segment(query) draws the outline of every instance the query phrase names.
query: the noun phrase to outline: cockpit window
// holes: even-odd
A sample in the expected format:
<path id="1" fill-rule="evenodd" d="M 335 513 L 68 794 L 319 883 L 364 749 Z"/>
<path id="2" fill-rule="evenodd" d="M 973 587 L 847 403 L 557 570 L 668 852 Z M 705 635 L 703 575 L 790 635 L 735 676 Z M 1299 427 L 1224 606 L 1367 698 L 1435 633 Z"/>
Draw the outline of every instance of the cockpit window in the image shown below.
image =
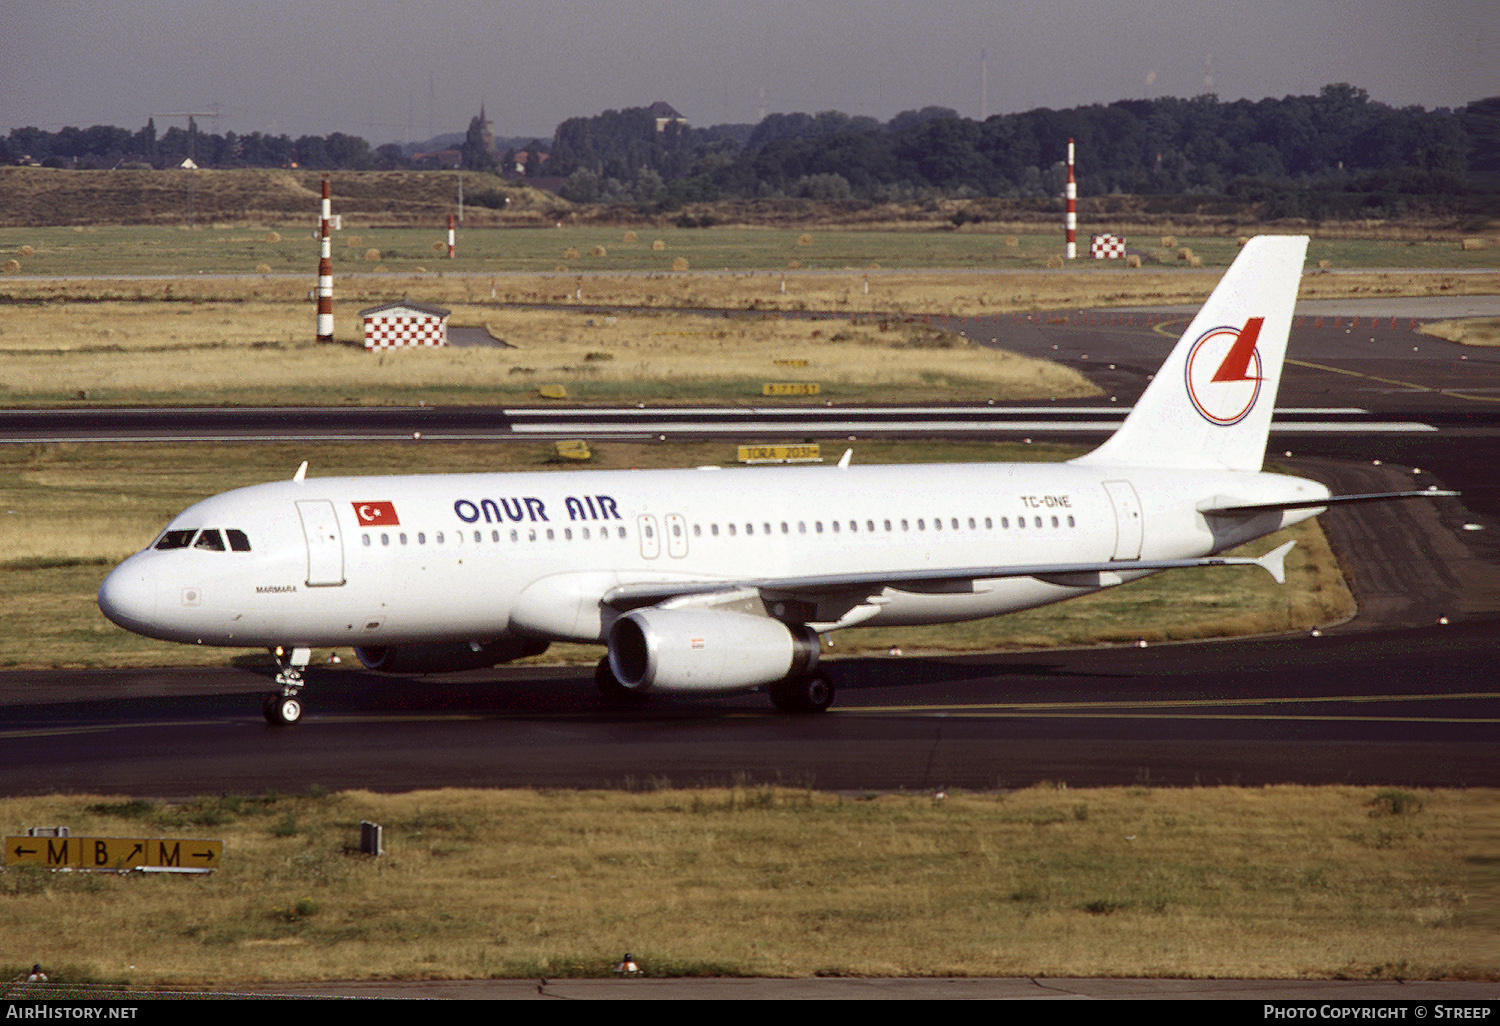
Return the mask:
<path id="1" fill-rule="evenodd" d="M 199 530 L 167 530 L 152 547 L 157 550 L 166 550 L 190 547 L 201 550 L 246 552 L 251 551 L 251 545 L 246 533 L 237 529 L 207 529 Z"/>

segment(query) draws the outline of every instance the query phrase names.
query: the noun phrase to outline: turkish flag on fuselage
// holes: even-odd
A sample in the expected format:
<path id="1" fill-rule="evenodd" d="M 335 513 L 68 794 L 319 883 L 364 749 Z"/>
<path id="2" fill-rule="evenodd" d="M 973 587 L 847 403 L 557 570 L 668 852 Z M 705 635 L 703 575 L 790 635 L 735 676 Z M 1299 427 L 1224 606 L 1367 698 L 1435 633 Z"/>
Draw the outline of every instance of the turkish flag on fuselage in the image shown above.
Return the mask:
<path id="1" fill-rule="evenodd" d="M 389 501 L 376 501 L 374 502 L 356 502 L 352 503 L 361 526 L 382 525 L 399 525 L 399 520 L 393 503 Z"/>

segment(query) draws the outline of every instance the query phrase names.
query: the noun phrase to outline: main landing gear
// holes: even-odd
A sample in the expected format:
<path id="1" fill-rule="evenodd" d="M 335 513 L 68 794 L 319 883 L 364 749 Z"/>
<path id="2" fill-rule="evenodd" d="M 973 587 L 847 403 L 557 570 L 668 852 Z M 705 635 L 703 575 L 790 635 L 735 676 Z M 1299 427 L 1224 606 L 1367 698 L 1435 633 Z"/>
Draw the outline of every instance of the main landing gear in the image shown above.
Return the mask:
<path id="1" fill-rule="evenodd" d="M 811 673 L 784 678 L 769 685 L 768 689 L 772 702 L 778 710 L 787 713 L 823 713 L 833 705 L 836 687 L 822 671 L 816 670 Z"/>
<path id="2" fill-rule="evenodd" d="M 311 659 L 310 648 L 294 648 L 289 651 L 279 646 L 272 651 L 279 668 L 275 680 L 281 689 L 267 695 L 263 704 L 263 713 L 268 723 L 275 726 L 289 725 L 299 721 L 303 711 L 298 695 L 305 684 L 303 673 Z"/>

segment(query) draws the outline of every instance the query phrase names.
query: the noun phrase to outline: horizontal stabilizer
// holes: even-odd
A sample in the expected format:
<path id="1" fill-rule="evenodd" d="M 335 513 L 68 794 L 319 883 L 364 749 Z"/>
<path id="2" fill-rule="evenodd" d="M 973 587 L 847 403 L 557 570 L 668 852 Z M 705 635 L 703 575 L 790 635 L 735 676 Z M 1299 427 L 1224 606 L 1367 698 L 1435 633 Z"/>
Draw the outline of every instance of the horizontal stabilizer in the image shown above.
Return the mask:
<path id="1" fill-rule="evenodd" d="M 1457 491 L 1430 489 L 1432 490 L 1358 494 L 1322 498 L 1318 499 L 1246 504 L 1203 508 L 1200 512 L 1208 514 L 1233 515 L 1249 515 L 1269 511 L 1325 507 L 1335 505 L 1415 498 L 1427 498 L 1460 495 Z"/>

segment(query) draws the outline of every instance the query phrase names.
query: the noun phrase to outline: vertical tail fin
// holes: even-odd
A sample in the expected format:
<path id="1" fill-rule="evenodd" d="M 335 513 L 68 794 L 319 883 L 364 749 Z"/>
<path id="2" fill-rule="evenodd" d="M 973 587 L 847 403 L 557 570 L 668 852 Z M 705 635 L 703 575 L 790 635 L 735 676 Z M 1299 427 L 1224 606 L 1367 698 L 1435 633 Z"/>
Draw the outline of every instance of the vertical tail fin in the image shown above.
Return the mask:
<path id="1" fill-rule="evenodd" d="M 1256 471 L 1261 469 L 1307 245 L 1307 236 L 1258 236 L 1247 242 L 1117 432 L 1098 449 L 1072 462 L 1077 464 L 1222 469 Z"/>

